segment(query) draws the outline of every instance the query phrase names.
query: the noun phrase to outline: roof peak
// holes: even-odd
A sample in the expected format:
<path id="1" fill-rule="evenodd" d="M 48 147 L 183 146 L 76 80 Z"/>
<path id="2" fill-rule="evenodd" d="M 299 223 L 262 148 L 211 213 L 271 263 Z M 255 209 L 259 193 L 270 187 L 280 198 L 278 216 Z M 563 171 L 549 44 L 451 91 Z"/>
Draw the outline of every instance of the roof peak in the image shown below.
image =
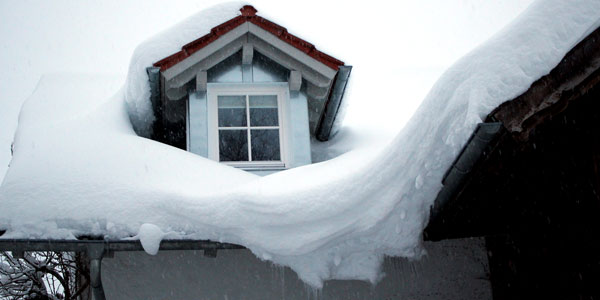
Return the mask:
<path id="1" fill-rule="evenodd" d="M 188 43 L 183 46 L 181 51 L 177 52 L 154 63 L 153 66 L 161 68 L 161 71 L 165 71 L 188 57 L 192 54 L 218 39 L 222 36 L 246 22 L 250 22 L 288 44 L 299 50 L 333 70 L 337 71 L 344 63 L 316 49 L 314 45 L 290 33 L 283 27 L 261 17 L 256 14 L 257 10 L 251 5 L 245 5 L 239 10 L 241 14 L 223 23 L 212 28 L 209 33 Z"/>
<path id="2" fill-rule="evenodd" d="M 252 5 L 244 5 L 240 10 L 240 11 L 242 14 L 242 16 L 251 17 L 255 16 L 257 11 Z"/>

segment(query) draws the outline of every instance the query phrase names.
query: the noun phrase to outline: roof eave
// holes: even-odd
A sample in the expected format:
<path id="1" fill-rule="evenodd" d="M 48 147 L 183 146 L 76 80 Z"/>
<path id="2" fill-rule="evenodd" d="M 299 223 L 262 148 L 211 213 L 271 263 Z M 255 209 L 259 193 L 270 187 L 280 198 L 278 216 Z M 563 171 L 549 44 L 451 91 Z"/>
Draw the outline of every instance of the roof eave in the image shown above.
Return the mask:
<path id="1" fill-rule="evenodd" d="M 537 126 L 550 119 L 555 114 L 564 111 L 572 100 L 577 98 L 580 93 L 600 84 L 600 54 L 600 27 L 591 33 L 568 52 L 556 67 L 548 74 L 534 82 L 527 91 L 513 99 L 498 106 L 487 116 L 486 123 L 479 124 L 443 178 L 443 186 L 437 196 L 431 209 L 429 222 L 424 231 L 424 240 L 439 240 L 449 238 L 461 237 L 452 232 L 452 221 L 449 212 L 461 210 L 461 205 L 466 208 L 465 199 L 459 199 L 470 179 L 474 177 L 479 164 L 483 164 L 494 148 L 508 141 L 523 143 L 527 142 L 530 132 L 535 131 Z M 490 135 L 482 140 L 474 137 L 480 136 L 482 127 L 488 127 Z"/>
<path id="2" fill-rule="evenodd" d="M 93 298 L 99 300 L 105 300 L 104 292 L 101 277 L 101 262 L 104 257 L 112 257 L 112 254 L 117 251 L 144 251 L 140 240 L 69 240 L 47 239 L 4 239 L 0 238 L 0 251 L 11 251 L 15 257 L 23 257 L 23 252 L 28 251 L 45 251 L 68 252 L 84 252 L 89 259 L 90 281 L 90 286 L 92 290 Z M 204 250 L 204 255 L 210 257 L 216 257 L 216 251 L 222 249 L 245 249 L 245 247 L 233 244 L 216 242 L 205 240 L 162 240 L 160 244 L 160 250 Z"/>

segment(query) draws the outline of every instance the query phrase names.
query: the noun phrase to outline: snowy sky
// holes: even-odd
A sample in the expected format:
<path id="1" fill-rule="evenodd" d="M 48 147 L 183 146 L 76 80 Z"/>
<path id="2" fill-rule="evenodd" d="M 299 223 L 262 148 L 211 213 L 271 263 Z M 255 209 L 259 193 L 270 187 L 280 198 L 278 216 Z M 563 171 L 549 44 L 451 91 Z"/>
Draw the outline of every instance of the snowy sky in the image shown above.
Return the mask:
<path id="1" fill-rule="evenodd" d="M 293 3 L 285 1 L 257 0 L 251 2 L 261 15 L 287 28 L 291 32 L 316 45 L 319 49 L 340 59 L 354 67 L 346 100 L 349 105 L 345 121 L 346 126 L 378 131 L 390 137 L 402 127 L 440 74 L 457 59 L 492 35 L 529 5 L 530 0 L 485 1 L 481 0 L 381 1 L 305 1 Z M 10 160 L 10 145 L 17 123 L 18 112 L 22 103 L 32 92 L 42 74 L 66 72 L 109 73 L 124 79 L 133 49 L 143 40 L 196 12 L 220 1 L 170 1 L 146 0 L 120 1 L 116 0 L 96 1 L 57 0 L 53 1 L 20 1 L 2 0 L 0 4 L 0 34 L 3 38 L 0 48 L 0 65 L 4 70 L 0 76 L 0 181 Z"/>

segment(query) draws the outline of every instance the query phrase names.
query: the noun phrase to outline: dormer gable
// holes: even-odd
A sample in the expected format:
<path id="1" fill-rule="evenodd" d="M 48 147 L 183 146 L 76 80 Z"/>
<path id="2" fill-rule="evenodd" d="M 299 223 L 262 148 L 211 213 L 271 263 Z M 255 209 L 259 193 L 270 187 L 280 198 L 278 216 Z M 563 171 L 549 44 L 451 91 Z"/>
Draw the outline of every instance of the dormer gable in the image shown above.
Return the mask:
<path id="1" fill-rule="evenodd" d="M 310 136 L 323 141 L 329 138 L 351 69 L 341 61 L 318 50 L 310 43 L 290 33 L 284 28 L 258 15 L 252 6 L 246 5 L 240 9 L 241 14 L 211 29 L 209 33 L 183 46 L 181 50 L 155 62 L 148 70 L 151 84 L 153 106 L 157 120 L 154 129 L 156 139 L 212 159 L 223 161 L 224 135 L 235 133 L 245 140 L 237 142 L 245 145 L 248 155 L 235 157 L 247 163 L 227 162 L 233 165 L 252 169 L 275 165 L 282 169 L 310 163 Z M 253 136 L 258 134 L 261 129 L 273 139 L 276 135 L 270 131 L 279 130 L 279 154 L 251 166 L 253 152 L 259 139 Z M 270 101 L 273 110 L 275 102 L 278 116 L 276 127 L 254 126 L 251 114 L 269 111 L 267 107 L 256 108 L 257 102 L 267 106 L 267 100 L 254 100 L 261 96 L 276 96 L 276 102 Z M 219 111 L 240 114 L 246 109 L 245 121 L 240 120 L 236 126 L 222 127 L 224 121 L 219 116 Z M 246 130 L 246 138 L 242 137 L 242 130 Z M 241 100 L 232 102 L 235 95 Z M 231 100 L 218 100 L 215 96 L 223 98 Z"/>

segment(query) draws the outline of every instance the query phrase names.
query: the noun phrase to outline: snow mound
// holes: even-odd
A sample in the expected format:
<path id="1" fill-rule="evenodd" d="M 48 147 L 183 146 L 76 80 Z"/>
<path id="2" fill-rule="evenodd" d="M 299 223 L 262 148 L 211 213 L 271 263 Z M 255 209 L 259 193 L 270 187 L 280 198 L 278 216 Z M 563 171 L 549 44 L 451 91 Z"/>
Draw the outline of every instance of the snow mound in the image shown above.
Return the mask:
<path id="1" fill-rule="evenodd" d="M 148 254 L 152 255 L 156 255 L 159 251 L 160 243 L 165 235 L 159 227 L 155 225 L 146 223 L 140 226 L 139 232 L 136 237 L 139 238 L 143 248 Z"/>
<path id="2" fill-rule="evenodd" d="M 150 137 L 151 123 L 155 120 L 150 101 L 150 89 L 146 69 L 161 59 L 180 51 L 182 46 L 209 33 L 212 28 L 241 14 L 239 9 L 248 3 L 242 2 L 229 2 L 203 10 L 181 22 L 169 29 L 149 39 L 138 46 L 135 50 L 130 63 L 128 75 L 125 87 L 125 99 L 134 129 L 141 136 Z"/>
<path id="3" fill-rule="evenodd" d="M 0 228 L 8 229 L 3 238 L 70 238 L 82 234 L 100 235 L 110 239 L 128 238 L 138 234 L 149 253 L 157 250 L 163 232 L 177 232 L 177 238 L 207 239 L 244 245 L 260 258 L 291 267 L 308 284 L 320 288 L 326 279 L 360 279 L 375 282 L 381 277 L 380 266 L 385 255 L 417 258 L 422 255 L 421 234 L 427 221 L 429 208 L 441 187 L 442 176 L 475 127 L 493 108 L 525 91 L 533 81 L 548 73 L 574 45 L 600 24 L 600 2 L 594 0 L 577 2 L 554 0 L 537 1 L 506 28 L 453 65 L 438 81 L 410 121 L 391 143 L 379 152 L 353 151 L 331 160 L 262 177 L 258 177 L 174 148 L 137 136 L 128 118 L 138 127 L 148 115 L 144 110 L 146 90 L 142 67 L 151 62 L 144 52 L 138 52 L 132 61 L 132 69 L 126 88 L 111 98 L 108 92 L 116 86 L 105 78 L 55 76 L 43 78 L 35 92 L 24 105 L 20 117 L 12 162 L 0 190 Z M 157 41 L 170 38 L 164 35 Z"/>

